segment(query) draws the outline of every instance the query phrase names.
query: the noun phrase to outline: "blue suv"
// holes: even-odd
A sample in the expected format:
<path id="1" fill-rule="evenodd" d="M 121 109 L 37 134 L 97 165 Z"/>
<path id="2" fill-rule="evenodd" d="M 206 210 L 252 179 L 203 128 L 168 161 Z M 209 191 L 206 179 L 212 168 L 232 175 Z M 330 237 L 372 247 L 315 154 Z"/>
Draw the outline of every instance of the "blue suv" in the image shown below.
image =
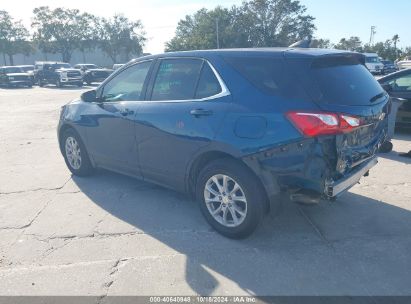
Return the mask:
<path id="1" fill-rule="evenodd" d="M 246 237 L 254 231 L 264 214 L 286 194 L 293 200 L 308 203 L 317 202 L 321 199 L 333 199 L 357 183 L 377 162 L 375 155 L 386 136 L 389 99 L 387 94 L 367 70 L 363 54 L 331 50 L 266 48 L 178 52 L 144 57 L 130 62 L 114 73 L 95 90 L 83 93 L 80 100 L 73 101 L 62 108 L 58 130 L 60 148 L 68 167 L 74 175 L 87 176 L 96 168 L 103 168 L 132 176 L 190 194 L 195 197 L 206 220 L 219 232 L 227 237 L 238 238 Z"/>

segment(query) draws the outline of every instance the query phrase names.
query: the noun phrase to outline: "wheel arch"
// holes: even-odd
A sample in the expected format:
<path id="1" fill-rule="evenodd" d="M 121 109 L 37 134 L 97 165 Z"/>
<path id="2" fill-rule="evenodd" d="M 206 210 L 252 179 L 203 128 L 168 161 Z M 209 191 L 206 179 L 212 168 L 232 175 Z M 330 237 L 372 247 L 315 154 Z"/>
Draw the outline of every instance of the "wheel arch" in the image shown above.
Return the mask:
<path id="1" fill-rule="evenodd" d="M 215 160 L 227 158 L 235 161 L 249 170 L 250 174 L 251 174 L 257 179 L 261 186 L 264 190 L 265 202 L 265 211 L 268 212 L 270 211 L 270 203 L 269 198 L 266 187 L 263 182 L 254 171 L 250 166 L 249 166 L 241 159 L 229 153 L 215 150 L 204 152 L 196 156 L 189 166 L 187 176 L 187 181 L 186 183 L 187 191 L 193 199 L 195 196 L 195 189 L 197 181 L 197 178 L 202 168 L 203 168 L 209 163 Z"/>
<path id="2" fill-rule="evenodd" d="M 65 132 L 69 130 L 73 130 L 80 138 L 84 145 L 85 145 L 85 141 L 83 137 L 84 136 L 81 136 L 80 132 L 77 131 L 75 127 L 70 124 L 66 123 L 59 128 L 58 135 L 59 147 L 61 152 L 63 153 L 64 145 L 63 147 L 64 143 L 62 141 L 62 137 Z"/>

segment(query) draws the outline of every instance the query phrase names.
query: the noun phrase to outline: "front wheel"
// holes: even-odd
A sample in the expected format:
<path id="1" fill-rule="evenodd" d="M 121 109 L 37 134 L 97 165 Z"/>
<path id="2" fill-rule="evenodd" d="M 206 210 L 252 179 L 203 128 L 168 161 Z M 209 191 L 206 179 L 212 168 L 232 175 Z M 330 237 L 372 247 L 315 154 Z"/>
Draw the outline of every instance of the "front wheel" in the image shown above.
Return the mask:
<path id="1" fill-rule="evenodd" d="M 85 176 L 89 175 L 93 172 L 93 168 L 90 161 L 88 154 L 84 145 L 79 136 L 73 129 L 68 129 L 70 130 L 65 131 L 61 140 L 63 153 L 66 164 L 69 169 L 74 175 L 81 176 Z"/>
<path id="2" fill-rule="evenodd" d="M 262 219 L 263 209 L 265 201 L 264 190 L 257 178 L 247 167 L 239 162 L 229 159 L 220 159 L 210 163 L 201 171 L 197 180 L 196 195 L 201 210 L 208 223 L 216 230 L 223 235 L 230 238 L 244 238 L 252 234 Z"/>

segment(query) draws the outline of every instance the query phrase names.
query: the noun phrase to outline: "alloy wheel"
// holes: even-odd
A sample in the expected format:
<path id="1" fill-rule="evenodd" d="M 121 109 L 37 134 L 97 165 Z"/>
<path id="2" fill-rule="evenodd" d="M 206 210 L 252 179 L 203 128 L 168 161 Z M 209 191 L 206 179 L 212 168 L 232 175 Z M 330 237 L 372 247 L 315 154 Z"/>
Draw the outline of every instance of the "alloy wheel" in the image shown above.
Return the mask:
<path id="1" fill-rule="evenodd" d="M 240 185 L 232 178 L 223 174 L 218 174 L 209 178 L 205 185 L 204 192 L 204 200 L 208 210 L 213 218 L 219 223 L 227 227 L 237 227 L 243 222 L 247 214 L 247 200 L 244 192 Z"/>
<path id="2" fill-rule="evenodd" d="M 68 161 L 70 165 L 73 169 L 78 170 L 81 168 L 81 160 L 82 162 L 81 156 L 81 152 L 79 144 L 75 138 L 70 136 L 66 138 L 65 147 L 66 156 Z"/>

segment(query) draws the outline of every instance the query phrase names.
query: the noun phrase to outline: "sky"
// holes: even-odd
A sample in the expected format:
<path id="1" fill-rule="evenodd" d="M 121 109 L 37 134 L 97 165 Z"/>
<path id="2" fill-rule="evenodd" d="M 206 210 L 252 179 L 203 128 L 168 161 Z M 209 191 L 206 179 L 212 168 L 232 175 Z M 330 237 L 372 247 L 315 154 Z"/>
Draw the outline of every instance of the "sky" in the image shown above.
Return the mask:
<path id="1" fill-rule="evenodd" d="M 144 48 L 144 52 L 155 54 L 163 52 L 165 43 L 173 37 L 178 21 L 188 14 L 192 14 L 203 7 L 211 9 L 218 5 L 229 8 L 233 5 L 241 5 L 241 0 L 151 0 L 117 0 L 113 1 L 61 0 L 0 0 L 0 10 L 6 10 L 16 19 L 22 20 L 25 25 L 29 27 L 31 22 L 32 12 L 35 7 L 42 6 L 76 8 L 84 12 L 88 12 L 101 17 L 110 17 L 116 13 L 120 13 L 133 20 L 140 19 L 144 26 L 148 40 Z M 400 37 L 399 47 L 411 46 L 411 19 L 410 15 L 411 9 L 411 0 L 300 0 L 301 4 L 307 6 L 307 13 L 316 18 L 314 22 L 317 28 L 315 36 L 319 38 L 327 38 L 336 44 L 342 37 L 359 36 L 364 43 L 369 41 L 371 26 L 376 26 L 375 42 L 384 41 L 391 38 L 397 33 Z"/>

